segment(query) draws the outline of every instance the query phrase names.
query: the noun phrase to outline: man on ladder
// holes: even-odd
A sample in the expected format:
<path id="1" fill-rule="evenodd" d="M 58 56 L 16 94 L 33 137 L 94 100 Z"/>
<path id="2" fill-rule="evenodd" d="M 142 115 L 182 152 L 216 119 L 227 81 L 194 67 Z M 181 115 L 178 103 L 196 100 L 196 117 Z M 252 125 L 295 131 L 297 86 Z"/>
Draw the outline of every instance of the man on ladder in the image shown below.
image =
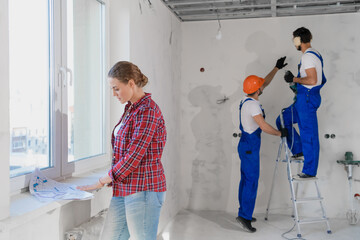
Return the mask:
<path id="1" fill-rule="evenodd" d="M 309 224 L 325 222 L 327 226 L 327 233 L 331 234 L 330 224 L 325 212 L 323 204 L 323 197 L 321 196 L 316 177 L 319 157 L 319 145 L 318 126 L 316 112 L 321 102 L 320 90 L 326 81 L 323 71 L 323 60 L 319 52 L 312 48 L 310 42 L 312 38 L 311 32 L 302 26 L 293 32 L 293 39 L 295 47 L 303 53 L 298 69 L 298 74 L 296 78 L 290 71 L 287 71 L 284 77 L 286 82 L 290 83 L 290 87 L 295 93 L 295 101 L 290 107 L 283 109 L 276 122 L 278 129 L 286 128 L 288 132 L 286 138 L 282 138 L 279 149 L 275 167 L 273 181 L 271 187 L 269 202 L 266 211 L 265 220 L 267 220 L 271 201 L 277 169 L 277 165 L 281 157 L 281 151 L 284 146 L 285 152 L 285 160 L 287 167 L 288 178 L 290 186 L 291 198 L 293 205 L 293 209 L 295 224 L 297 228 L 297 237 L 301 238 L 301 233 L 300 224 Z M 319 201 L 322 215 L 318 218 L 308 219 L 300 219 L 297 208 L 298 204 L 310 203 L 315 201 Z M 314 182 L 316 190 L 316 197 L 300 198 L 297 195 L 297 187 L 300 182 L 309 182 Z M 303 172 L 298 174 L 298 178 L 293 176 L 290 164 L 293 162 L 302 163 L 298 160 L 302 155 L 304 158 Z M 293 127 L 294 122 L 299 124 L 300 136 Z M 293 155 L 291 161 L 289 157 L 289 149 Z"/>
<path id="2" fill-rule="evenodd" d="M 281 139 L 280 143 L 273 176 L 273 180 L 271 185 L 270 196 L 267 207 L 265 216 L 265 220 L 268 220 L 268 216 L 270 207 L 270 203 L 272 198 L 274 186 L 275 179 L 277 175 L 278 164 L 281 160 L 281 155 L 283 148 L 285 151 L 285 160 L 281 161 L 287 163 L 287 171 L 288 179 L 290 186 L 291 198 L 293 205 L 293 215 L 296 227 L 297 227 L 297 237 L 301 239 L 301 235 L 300 224 L 310 224 L 322 222 L 325 222 L 327 226 L 327 233 L 331 235 L 331 231 L 329 221 L 326 215 L 325 209 L 323 205 L 323 197 L 321 196 L 319 188 L 316 177 L 296 177 L 292 175 L 291 162 L 299 163 L 298 164 L 304 161 L 294 159 L 290 161 L 290 150 L 288 146 L 286 137 L 289 135 L 285 133 Z M 321 210 L 322 216 L 316 218 L 308 219 L 300 219 L 298 211 L 298 204 L 311 203 L 316 201 L 320 203 Z M 297 192 L 298 184 L 303 182 L 312 182 L 315 184 L 316 192 L 316 196 L 312 197 L 303 198 L 299 198 Z M 283 110 L 280 114 L 280 124 L 282 131 L 285 127 L 284 126 Z M 292 229 L 287 232 L 288 234 Z"/>
<path id="3" fill-rule="evenodd" d="M 320 146 L 319 141 L 317 115 L 316 111 L 320 105 L 321 101 L 320 90 L 326 82 L 326 79 L 323 70 L 323 59 L 319 52 L 311 47 L 312 34 L 308 29 L 301 27 L 293 32 L 293 38 L 294 44 L 297 50 L 303 53 L 298 69 L 298 73 L 296 78 L 290 71 L 287 71 L 284 77 L 286 82 L 290 83 L 292 89 L 296 94 L 294 103 L 283 111 L 284 122 L 285 126 L 288 130 L 287 142 L 290 149 L 293 154 L 293 158 L 304 158 L 303 172 L 298 174 L 300 178 L 305 178 L 316 177 L 319 159 L 319 152 Z M 299 124 L 300 136 L 293 127 L 294 122 Z M 280 128 L 280 117 L 278 117 L 276 123 L 279 130 Z"/>
<path id="4" fill-rule="evenodd" d="M 251 226 L 251 222 L 256 220 L 252 216 L 254 210 L 257 192 L 259 173 L 259 164 L 260 158 L 259 154 L 261 141 L 261 132 L 263 131 L 269 134 L 284 137 L 286 136 L 285 128 L 283 133 L 274 128 L 265 121 L 265 114 L 258 99 L 266 86 L 270 84 L 271 81 L 279 69 L 283 68 L 287 64 L 284 64 L 285 58 L 284 57 L 277 60 L 276 66 L 273 69 L 264 79 L 254 75 L 249 76 L 244 80 L 243 87 L 243 91 L 248 95 L 240 102 L 240 129 L 242 133 L 238 146 L 238 151 L 241 162 L 241 179 L 239 187 L 239 193 L 238 197 L 240 206 L 236 220 L 241 224 L 244 229 L 250 232 L 254 232 L 257 230 Z"/>

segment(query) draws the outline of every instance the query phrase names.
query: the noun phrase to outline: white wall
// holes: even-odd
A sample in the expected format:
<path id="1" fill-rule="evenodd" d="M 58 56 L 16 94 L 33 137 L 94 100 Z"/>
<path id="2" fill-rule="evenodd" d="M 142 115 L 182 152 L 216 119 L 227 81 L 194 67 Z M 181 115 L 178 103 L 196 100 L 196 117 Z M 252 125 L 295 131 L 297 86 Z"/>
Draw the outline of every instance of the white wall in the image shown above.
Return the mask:
<path id="1" fill-rule="evenodd" d="M 95 197 L 93 199 L 84 201 L 60 201 L 48 203 L 46 204 L 38 202 L 35 198 L 30 197 L 30 194 L 25 194 L 28 196 L 15 196 L 11 199 L 18 202 L 11 207 L 11 217 L 3 222 L 0 222 L 0 228 L 3 223 L 7 236 L 3 239 L 12 240 L 22 239 L 26 240 L 35 239 L 41 240 L 54 239 L 64 239 L 65 232 L 70 230 L 88 221 L 102 210 L 108 208 L 112 192 L 111 188 L 104 188 L 94 193 Z M 99 176 L 103 175 L 105 171 L 100 174 L 94 175 L 91 179 L 87 179 L 86 182 L 95 181 Z M 33 211 L 29 212 L 28 207 L 31 206 L 36 206 Z M 83 185 L 85 181 L 76 183 Z M 0 232 L 0 240 L 2 236 Z"/>
<path id="2" fill-rule="evenodd" d="M 149 78 L 149 82 L 145 89 L 146 92 L 152 93 L 152 97 L 161 109 L 165 119 L 167 131 L 167 141 L 162 158 L 162 162 L 164 166 L 168 189 L 165 203 L 162 209 L 159 227 L 159 231 L 175 216 L 180 209 L 180 204 L 178 200 L 180 196 L 180 176 L 178 170 L 180 166 L 180 89 L 181 41 L 181 29 L 179 20 L 170 12 L 160 0 L 153 0 L 150 8 L 147 1 L 121 1 L 113 0 L 111 3 L 110 52 L 111 66 L 121 60 L 129 60 L 138 66 L 145 75 Z M 111 113 L 112 124 L 118 121 L 124 108 L 113 99 Z M 124 25 L 124 21 L 130 23 L 129 28 Z M 124 12 L 124 9 L 130 9 L 130 12 Z"/>
<path id="3" fill-rule="evenodd" d="M 0 120 L 0 176 L 1 187 L 0 210 L 0 220 L 7 218 L 9 214 L 9 196 L 10 192 L 9 175 L 9 148 L 10 150 L 9 141 L 10 137 L 9 128 L 10 130 L 9 123 L 9 63 L 8 59 L 9 55 L 8 26 L 8 0 L 0 0 L 0 53 L 0 86 L 1 84 L 0 93 L 0 111 L 1 115 Z M 1 231 L 0 233 L 0 240 L 1 238 Z"/>
<path id="4" fill-rule="evenodd" d="M 181 110 L 182 114 L 181 129 L 181 139 L 182 153 L 181 158 L 182 202 L 184 207 L 194 209 L 226 210 L 236 215 L 238 210 L 237 194 L 240 175 L 240 163 L 237 151 L 238 138 L 232 138 L 232 132 L 239 132 L 238 105 L 244 95 L 242 91 L 242 82 L 247 75 L 254 74 L 264 77 L 275 65 L 277 58 L 287 56 L 288 66 L 285 70 L 290 70 L 295 74 L 302 53 L 296 51 L 292 43 L 292 33 L 296 28 L 304 26 L 310 29 L 313 34 L 313 47 L 320 51 L 324 57 L 325 71 L 328 81 L 322 91 L 323 102 L 318 112 L 319 130 L 321 149 L 318 175 L 320 188 L 325 198 L 325 205 L 330 217 L 344 217 L 349 205 L 347 177 L 343 167 L 337 164 L 336 160 L 343 159 L 345 151 L 353 151 L 355 159 L 360 159 L 360 129 L 356 120 L 360 115 L 357 104 L 360 79 L 360 31 L 358 27 L 360 17 L 359 13 L 349 14 L 238 20 L 221 21 L 223 38 L 219 41 L 215 39 L 219 23 L 215 21 L 182 23 L 182 61 Z M 275 161 L 280 139 L 263 133 L 262 139 L 260 176 L 258 194 L 255 212 L 264 212 L 269 195 Z M 265 119 L 274 126 L 276 118 L 282 108 L 288 106 L 292 101 L 292 94 L 283 80 L 284 70 L 280 70 L 260 99 L 267 114 Z M 273 208 L 281 208 L 279 212 L 290 212 L 290 196 L 285 167 L 281 165 L 279 172 L 273 204 Z M 336 139 L 324 139 L 324 133 L 336 134 Z M 225 96 L 230 98 L 224 105 L 215 102 Z M 318 208 L 301 209 L 305 215 Z M 306 184 L 307 193 L 314 193 L 312 188 Z M 354 174 L 359 178 L 360 171 L 356 168 Z M 355 183 L 355 190 L 360 191 L 359 183 Z M 206 68 L 203 74 L 198 70 L 202 67 Z"/>
<path id="5" fill-rule="evenodd" d="M 109 56 L 110 62 L 108 68 L 105 72 L 107 73 L 114 64 L 120 60 L 124 60 L 129 61 L 130 57 L 130 1 L 126 0 L 120 1 L 112 0 L 110 1 L 109 28 Z M 118 122 L 120 118 L 123 111 L 124 107 L 117 99 L 112 96 L 110 98 L 110 107 L 111 111 L 110 122 L 110 129 L 112 130 L 114 125 Z M 111 95 L 114 94 L 110 90 Z"/>

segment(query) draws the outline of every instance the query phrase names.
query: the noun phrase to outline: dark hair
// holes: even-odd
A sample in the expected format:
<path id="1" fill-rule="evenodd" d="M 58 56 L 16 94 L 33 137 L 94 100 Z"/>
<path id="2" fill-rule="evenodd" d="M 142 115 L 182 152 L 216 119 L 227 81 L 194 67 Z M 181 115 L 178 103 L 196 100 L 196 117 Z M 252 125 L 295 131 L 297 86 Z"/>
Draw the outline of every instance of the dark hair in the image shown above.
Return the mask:
<path id="1" fill-rule="evenodd" d="M 130 62 L 124 61 L 119 61 L 111 68 L 108 74 L 108 77 L 113 78 L 115 78 L 121 82 L 125 83 L 126 84 L 132 79 L 134 80 L 135 84 L 139 87 L 143 87 L 148 83 L 148 79 L 140 70 L 136 65 Z"/>
<path id="2" fill-rule="evenodd" d="M 303 27 L 296 29 L 293 33 L 293 37 L 300 37 L 302 43 L 309 43 L 312 39 L 312 35 L 310 31 L 306 28 L 304 27 Z"/>

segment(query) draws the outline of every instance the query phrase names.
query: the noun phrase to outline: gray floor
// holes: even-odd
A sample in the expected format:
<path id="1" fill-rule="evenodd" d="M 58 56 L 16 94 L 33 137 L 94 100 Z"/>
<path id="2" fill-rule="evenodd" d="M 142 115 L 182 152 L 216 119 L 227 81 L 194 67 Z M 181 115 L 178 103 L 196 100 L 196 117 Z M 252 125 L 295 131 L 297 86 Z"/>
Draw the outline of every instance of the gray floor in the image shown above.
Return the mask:
<path id="1" fill-rule="evenodd" d="M 282 215 L 270 215 L 268 221 L 264 221 L 264 215 L 256 215 L 258 221 L 252 225 L 258 230 L 254 233 L 249 233 L 242 230 L 239 224 L 235 221 L 235 216 L 225 212 L 213 211 L 193 211 L 183 210 L 176 216 L 174 220 L 167 225 L 163 232 L 159 234 L 158 240 L 230 240 L 234 239 L 259 240 L 285 239 L 281 235 L 291 229 L 294 224 L 294 222 L 290 216 Z M 360 222 L 356 225 L 350 225 L 346 219 L 330 219 L 332 234 L 326 234 L 326 223 L 320 223 L 302 225 L 302 238 L 308 240 L 338 239 L 339 240 L 360 240 Z M 295 229 L 284 236 L 290 239 L 297 238 Z"/>
<path id="2" fill-rule="evenodd" d="M 238 240 L 242 239 L 247 240 L 262 240 L 285 239 L 281 235 L 289 230 L 293 227 L 294 223 L 291 217 L 287 215 L 277 214 L 271 214 L 266 222 L 263 214 L 256 215 L 257 222 L 252 224 L 258 230 L 254 233 L 245 232 L 235 220 L 235 216 L 225 212 L 215 211 L 197 211 L 183 210 L 172 220 L 158 236 L 157 240 Z M 350 225 L 346 219 L 330 219 L 332 234 L 326 234 L 326 224 L 324 223 L 302 225 L 302 238 L 308 240 L 322 240 L 326 239 L 337 240 L 360 240 L 360 222 L 356 225 Z M 101 229 L 107 212 L 103 212 L 78 228 L 73 230 L 80 232 L 83 240 L 98 240 Z M 296 229 L 285 235 L 288 239 L 296 239 Z"/>

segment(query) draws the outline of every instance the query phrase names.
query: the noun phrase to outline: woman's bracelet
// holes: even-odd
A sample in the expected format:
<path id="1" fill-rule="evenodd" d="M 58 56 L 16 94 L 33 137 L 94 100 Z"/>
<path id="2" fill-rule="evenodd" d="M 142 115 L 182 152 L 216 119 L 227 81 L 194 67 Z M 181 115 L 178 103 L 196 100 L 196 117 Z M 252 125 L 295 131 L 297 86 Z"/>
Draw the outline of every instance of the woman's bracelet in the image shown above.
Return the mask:
<path id="1" fill-rule="evenodd" d="M 98 182 L 101 184 L 102 188 L 105 184 L 106 183 L 102 183 L 101 180 L 101 176 L 98 180 Z"/>

